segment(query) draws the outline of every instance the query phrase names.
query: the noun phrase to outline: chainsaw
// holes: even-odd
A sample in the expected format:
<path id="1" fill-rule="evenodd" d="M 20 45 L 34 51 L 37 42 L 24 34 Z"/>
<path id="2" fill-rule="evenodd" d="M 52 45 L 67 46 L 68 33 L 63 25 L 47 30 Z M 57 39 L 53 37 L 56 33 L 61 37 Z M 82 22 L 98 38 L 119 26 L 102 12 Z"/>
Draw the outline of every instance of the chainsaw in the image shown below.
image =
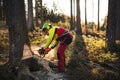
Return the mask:
<path id="1" fill-rule="evenodd" d="M 46 48 L 46 49 L 42 47 L 42 49 L 41 47 L 38 51 L 39 55 L 44 57 L 51 49 L 52 48 Z"/>
<path id="2" fill-rule="evenodd" d="M 43 47 L 39 49 L 38 52 L 40 56 L 44 57 L 46 54 L 45 49 Z"/>

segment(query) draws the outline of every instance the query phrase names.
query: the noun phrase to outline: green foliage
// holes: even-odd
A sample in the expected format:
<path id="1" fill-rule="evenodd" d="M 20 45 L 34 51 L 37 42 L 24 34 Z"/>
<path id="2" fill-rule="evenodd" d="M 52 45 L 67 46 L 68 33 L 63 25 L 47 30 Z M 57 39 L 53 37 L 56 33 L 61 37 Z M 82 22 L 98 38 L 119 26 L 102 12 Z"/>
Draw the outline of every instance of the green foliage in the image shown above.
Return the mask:
<path id="1" fill-rule="evenodd" d="M 93 29 L 97 26 L 96 25 L 94 22 L 89 22 L 87 25 L 88 28 Z"/>
<path id="2" fill-rule="evenodd" d="M 105 40 L 101 38 L 90 36 L 91 35 L 87 36 L 83 35 L 83 36 L 74 35 L 74 37 L 73 41 L 70 45 L 66 51 L 66 57 L 68 73 L 75 76 L 76 75 L 81 74 L 83 75 L 79 76 L 80 78 L 82 76 L 82 79 L 85 80 L 107 80 L 105 79 L 115 80 L 113 79 L 117 80 L 116 77 L 119 76 L 115 74 L 117 73 L 112 72 L 112 70 L 109 71 L 106 69 L 101 68 L 101 66 L 97 65 L 94 66 L 93 62 L 95 61 L 96 62 L 103 63 L 104 65 L 104 61 L 106 63 L 113 63 L 113 64 L 117 61 L 119 57 L 118 57 L 117 53 L 108 51 L 108 49 L 106 49 Z M 89 76 L 87 79 L 86 76 Z M 113 77 L 110 77 L 111 76 Z"/>
<path id="3" fill-rule="evenodd" d="M 78 35 L 74 35 L 73 40 L 73 41 L 67 49 L 66 52 L 66 62 L 67 60 L 66 64 L 67 62 L 67 67 L 72 68 L 74 67 L 75 68 L 79 67 L 81 64 L 80 65 L 81 61 L 80 55 L 79 57 L 78 55 L 80 52 L 85 46 L 82 36 Z"/>
<path id="4" fill-rule="evenodd" d="M 65 22 L 59 21 L 57 25 L 61 27 L 63 27 L 67 29 L 69 29 L 70 28 L 70 24 L 67 22 Z"/>
<path id="5" fill-rule="evenodd" d="M 31 32 L 29 32 L 29 36 L 30 42 L 32 45 L 38 45 L 44 41 L 45 39 L 43 35 L 42 37 L 42 32 L 40 28 L 39 27 L 35 27 L 35 29 Z"/>
<path id="6" fill-rule="evenodd" d="M 75 38 L 74 42 L 74 46 L 75 50 L 74 48 L 73 53 L 79 53 L 85 46 L 84 41 L 82 36 L 78 35 L 76 35 Z"/>
<path id="7" fill-rule="evenodd" d="M 6 32 L 2 32 L 1 30 L 0 35 L 0 54 L 4 53 L 8 53 L 8 48 L 9 44 L 8 41 L 9 43 L 8 38 L 8 34 Z"/>
<path id="8" fill-rule="evenodd" d="M 100 38 L 89 36 L 90 37 L 83 36 L 86 46 L 86 48 L 89 54 L 88 56 L 90 60 L 95 61 L 102 62 L 100 63 L 109 62 L 113 62 L 119 59 L 118 58 L 118 57 L 116 53 L 113 53 L 107 50 L 105 43 L 105 40 L 104 40 Z"/>
<path id="9" fill-rule="evenodd" d="M 89 60 L 94 61 L 101 62 L 99 63 L 110 62 L 114 62 L 118 60 L 119 58 L 117 54 L 118 53 L 112 52 L 111 52 L 108 50 L 107 49 L 105 44 L 105 40 L 102 39 L 97 37 L 87 36 L 84 35 L 82 36 L 75 35 L 74 38 L 73 42 L 72 43 L 68 48 L 66 52 L 67 54 L 66 56 L 68 57 L 65 59 L 70 59 L 66 61 L 68 62 L 66 63 L 76 63 L 76 59 L 74 59 L 73 56 L 76 58 L 79 57 L 78 58 L 77 60 L 77 62 L 81 61 L 79 59 L 80 57 L 77 56 L 77 57 L 75 57 L 75 55 L 80 54 L 87 54 L 87 56 L 86 56 Z M 85 51 L 82 49 L 86 49 Z"/>
<path id="10" fill-rule="evenodd" d="M 56 23 L 60 21 L 65 22 L 64 15 L 61 15 L 53 12 L 55 11 L 51 10 L 48 14 L 47 17 L 48 15 L 47 20 L 51 20 L 49 21 Z"/>
<path id="11" fill-rule="evenodd" d="M 72 54 L 74 55 L 71 55 L 69 63 L 68 62 L 67 67 L 70 67 L 68 68 L 72 69 L 76 68 L 80 66 L 81 58 L 76 54 Z"/>
<path id="12" fill-rule="evenodd" d="M 43 15 L 44 23 L 45 21 L 49 21 L 55 23 L 56 23 L 60 21 L 65 22 L 65 20 L 64 15 L 58 13 L 54 13 L 57 11 L 54 11 L 58 9 L 55 9 L 55 6 L 54 9 L 50 10 L 45 6 L 42 7 Z M 40 19 L 40 12 L 38 12 L 38 16 Z M 40 11 L 39 9 L 38 11 Z"/>

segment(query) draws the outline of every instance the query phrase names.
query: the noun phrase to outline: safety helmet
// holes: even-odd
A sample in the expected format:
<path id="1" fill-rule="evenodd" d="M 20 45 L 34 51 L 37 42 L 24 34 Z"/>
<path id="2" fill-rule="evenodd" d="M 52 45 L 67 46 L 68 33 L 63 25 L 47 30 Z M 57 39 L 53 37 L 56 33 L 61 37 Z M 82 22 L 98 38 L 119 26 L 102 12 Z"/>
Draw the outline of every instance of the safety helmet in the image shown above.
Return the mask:
<path id="1" fill-rule="evenodd" d="M 51 24 L 49 23 L 44 23 L 42 29 L 42 31 L 46 31 L 45 30 L 50 28 L 51 26 Z"/>

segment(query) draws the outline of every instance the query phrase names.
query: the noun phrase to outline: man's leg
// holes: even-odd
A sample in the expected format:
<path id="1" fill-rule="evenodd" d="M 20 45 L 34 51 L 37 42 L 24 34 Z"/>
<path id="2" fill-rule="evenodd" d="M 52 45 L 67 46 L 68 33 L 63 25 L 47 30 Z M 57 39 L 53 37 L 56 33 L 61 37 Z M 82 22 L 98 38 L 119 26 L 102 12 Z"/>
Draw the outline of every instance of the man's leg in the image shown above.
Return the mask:
<path id="1" fill-rule="evenodd" d="M 64 71 L 65 59 L 65 52 L 64 54 L 66 47 L 67 49 L 67 45 L 65 43 L 61 42 L 58 48 L 58 53 L 57 51 L 58 59 L 58 68 L 59 72 L 64 72 L 65 70 Z"/>

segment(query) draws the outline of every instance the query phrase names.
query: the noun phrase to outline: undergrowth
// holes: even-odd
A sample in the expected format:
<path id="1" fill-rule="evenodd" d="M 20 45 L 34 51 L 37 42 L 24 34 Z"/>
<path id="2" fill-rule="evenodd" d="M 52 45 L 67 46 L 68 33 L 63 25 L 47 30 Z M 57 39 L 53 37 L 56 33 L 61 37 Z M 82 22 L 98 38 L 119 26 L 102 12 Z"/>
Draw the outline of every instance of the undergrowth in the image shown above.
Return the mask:
<path id="1" fill-rule="evenodd" d="M 86 48 L 88 52 L 89 55 L 88 56 L 89 59 L 93 61 L 97 61 L 102 63 L 107 62 L 113 62 L 119 59 L 118 58 L 118 57 L 116 52 L 110 52 L 107 48 L 105 42 L 105 40 L 101 38 L 89 36 L 90 37 L 84 36 L 83 36 L 85 44 L 86 44 Z"/>
<path id="2" fill-rule="evenodd" d="M 78 76 L 82 78 L 80 79 L 87 80 L 112 80 L 116 79 L 114 80 L 119 80 L 119 76 L 118 76 L 119 74 L 118 73 L 108 69 L 108 70 L 103 68 L 102 69 L 100 65 L 97 66 L 99 67 L 91 67 L 90 65 L 94 64 L 91 62 L 98 62 L 103 64 L 104 63 L 114 63 L 119 60 L 119 57 L 117 52 L 112 52 L 107 49 L 105 42 L 106 41 L 102 38 L 95 37 L 91 36 L 87 36 L 83 35 L 83 36 L 74 35 L 74 38 L 72 44 L 70 44 L 70 45 L 66 51 L 66 66 L 68 70 L 68 73 L 77 77 L 76 75 L 80 74 L 82 76 Z M 85 60 L 83 59 L 87 59 L 87 61 Z M 83 55 L 85 56 L 80 56 Z M 115 65 L 117 65 L 116 63 Z M 92 63 L 89 63 L 90 62 Z M 112 76 L 109 76 L 110 75 Z"/>
<path id="3" fill-rule="evenodd" d="M 45 41 L 45 37 L 44 37 L 40 28 L 39 27 L 35 27 L 35 31 L 34 29 L 33 31 L 28 33 L 31 45 L 39 45 Z"/>
<path id="4" fill-rule="evenodd" d="M 7 54 L 8 52 L 9 41 L 8 40 L 8 33 L 4 32 L 3 33 L 0 29 L 0 54 L 4 53 Z"/>

